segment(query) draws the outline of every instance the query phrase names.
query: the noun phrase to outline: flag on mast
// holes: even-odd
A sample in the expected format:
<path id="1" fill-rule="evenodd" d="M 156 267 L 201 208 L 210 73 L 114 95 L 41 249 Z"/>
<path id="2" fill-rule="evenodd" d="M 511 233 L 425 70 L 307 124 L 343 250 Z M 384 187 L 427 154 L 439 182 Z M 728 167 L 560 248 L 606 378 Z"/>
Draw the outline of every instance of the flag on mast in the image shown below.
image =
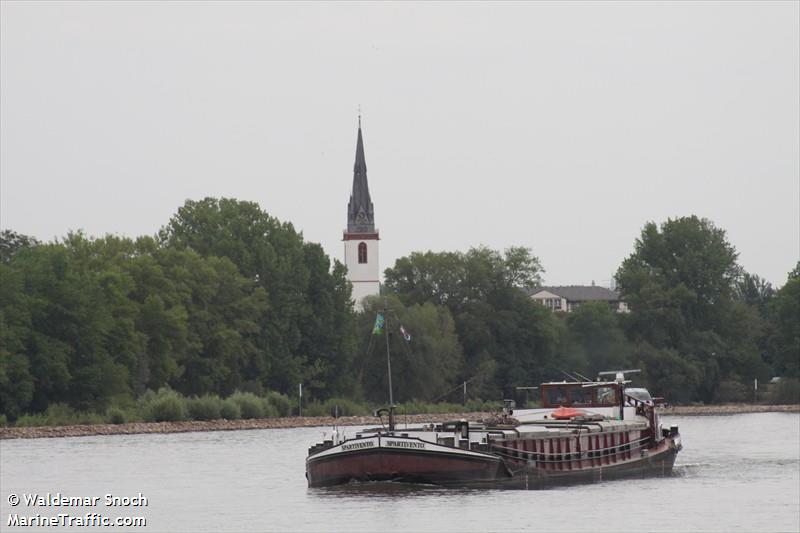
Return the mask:
<path id="1" fill-rule="evenodd" d="M 408 342 L 412 341 L 411 340 L 411 335 L 407 331 L 401 324 L 400 327 L 400 331 L 404 339 Z"/>
<path id="2" fill-rule="evenodd" d="M 379 335 L 382 333 L 384 325 L 384 318 L 382 314 L 378 313 L 376 317 L 376 318 L 373 330 L 373 334 L 375 335 Z"/>

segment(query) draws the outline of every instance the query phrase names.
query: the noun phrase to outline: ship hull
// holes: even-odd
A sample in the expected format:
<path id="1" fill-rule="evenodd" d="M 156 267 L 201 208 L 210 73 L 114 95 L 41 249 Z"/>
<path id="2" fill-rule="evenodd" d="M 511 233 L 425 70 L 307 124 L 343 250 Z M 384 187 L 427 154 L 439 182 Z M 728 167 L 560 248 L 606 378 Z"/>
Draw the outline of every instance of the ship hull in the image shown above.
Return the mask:
<path id="1" fill-rule="evenodd" d="M 608 480 L 662 476 L 670 475 L 672 471 L 679 447 L 672 445 L 671 441 L 665 440 L 658 446 L 640 458 L 610 465 L 606 465 L 567 471 L 551 471 L 533 466 L 519 469 L 508 479 L 499 479 L 492 485 L 497 488 L 529 489 L 546 488 L 553 486 L 569 484 L 594 483 Z M 481 486 L 481 483 L 470 483 L 472 487 Z"/>
<path id="2" fill-rule="evenodd" d="M 472 487 L 522 489 L 533 489 L 573 483 L 589 483 L 613 479 L 666 475 L 671 472 L 679 448 L 668 438 L 639 458 L 615 464 L 573 470 L 555 471 L 544 469 L 533 464 L 507 462 L 492 453 L 479 453 L 436 445 L 415 439 L 409 439 L 416 447 L 385 446 L 385 442 L 404 443 L 403 439 L 391 439 L 376 437 L 372 441 L 366 440 L 356 443 L 358 447 L 342 450 L 340 446 L 329 451 L 307 458 L 306 475 L 310 487 L 324 487 L 356 482 L 385 482 L 416 483 L 452 487 Z"/>
<path id="3" fill-rule="evenodd" d="M 375 437 L 341 445 L 329 451 L 307 458 L 306 475 L 310 487 L 322 487 L 354 482 L 384 481 L 441 485 L 464 485 L 472 483 L 493 482 L 510 476 L 503 461 L 494 455 L 463 450 L 414 439 Z"/>

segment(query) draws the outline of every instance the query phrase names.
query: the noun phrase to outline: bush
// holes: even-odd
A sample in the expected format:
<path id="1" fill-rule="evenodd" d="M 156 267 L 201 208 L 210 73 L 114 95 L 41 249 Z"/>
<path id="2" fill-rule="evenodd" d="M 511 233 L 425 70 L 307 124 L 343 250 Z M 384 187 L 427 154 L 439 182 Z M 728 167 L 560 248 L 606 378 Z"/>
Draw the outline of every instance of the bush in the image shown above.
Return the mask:
<path id="1" fill-rule="evenodd" d="M 106 422 L 105 417 L 100 414 L 91 412 L 77 412 L 73 420 L 72 424 L 85 425 L 89 425 L 102 424 Z"/>
<path id="2" fill-rule="evenodd" d="M 290 416 L 292 409 L 292 402 L 288 396 L 274 391 L 270 391 L 266 394 L 265 398 L 269 404 L 273 406 L 277 412 L 277 416 L 281 416 L 283 417 Z"/>
<path id="3" fill-rule="evenodd" d="M 778 383 L 773 385 L 768 395 L 768 402 L 775 405 L 784 404 L 800 404 L 800 380 L 792 378 L 784 378 Z"/>
<path id="4" fill-rule="evenodd" d="M 406 414 L 440 414 L 462 412 L 466 411 L 465 406 L 460 404 L 448 403 L 428 403 L 415 400 L 398 405 L 396 412 Z"/>
<path id="5" fill-rule="evenodd" d="M 752 399 L 752 394 L 748 387 L 738 381 L 731 380 L 721 381 L 716 394 L 716 401 L 722 403 L 729 403 L 744 402 Z"/>
<path id="6" fill-rule="evenodd" d="M 503 406 L 502 402 L 493 401 L 486 402 L 479 400 L 468 400 L 464 409 L 468 412 L 498 412 L 502 410 Z M 532 401 L 529 403 L 533 404 L 536 402 Z"/>
<path id="7" fill-rule="evenodd" d="M 185 420 L 186 416 L 186 408 L 184 398 L 176 392 L 166 387 L 159 389 L 158 393 L 153 393 L 149 391 L 140 398 L 142 418 L 146 421 L 156 422 L 169 421 L 178 421 Z"/>
<path id="8" fill-rule="evenodd" d="M 415 400 L 398 405 L 396 412 L 404 414 L 442 414 L 472 412 L 496 412 L 502 410 L 503 405 L 499 402 L 485 402 L 481 400 L 468 400 L 466 405 L 445 402 L 437 403 L 428 403 Z"/>
<path id="9" fill-rule="evenodd" d="M 6 415 L 4 414 L 0 414 L 0 427 L 5 427 L 8 425 L 8 421 Z"/>
<path id="10" fill-rule="evenodd" d="M 303 414 L 307 416 L 322 416 L 329 417 L 333 416 L 336 408 L 338 407 L 338 416 L 355 416 L 372 414 L 372 410 L 367 406 L 351 400 L 342 398 L 331 398 L 324 402 L 314 401 L 303 407 Z"/>
<path id="11" fill-rule="evenodd" d="M 126 413 L 121 409 L 117 407 L 112 407 L 107 410 L 106 417 L 108 423 L 117 425 L 126 423 L 128 421 Z"/>
<path id="12" fill-rule="evenodd" d="M 105 422 L 105 418 L 99 414 L 87 412 L 78 412 L 67 405 L 62 403 L 55 403 L 50 405 L 44 413 L 30 414 L 24 415 L 19 418 L 15 425 L 19 427 L 52 426 L 61 426 L 81 424 L 100 424 Z"/>
<path id="13" fill-rule="evenodd" d="M 263 411 L 263 417 L 270 418 L 275 418 L 280 416 L 278 411 L 276 407 L 265 398 L 261 398 Z"/>
<path id="14" fill-rule="evenodd" d="M 338 416 L 360 416 L 373 414 L 369 406 L 348 399 L 340 398 L 333 398 L 327 400 L 324 404 L 327 416 L 333 416 L 336 409 L 338 406 Z"/>
<path id="15" fill-rule="evenodd" d="M 73 425 L 77 422 L 77 413 L 69 406 L 63 403 L 53 403 L 55 404 L 50 404 L 44 414 L 46 421 L 46 425 L 58 426 Z"/>
<path id="16" fill-rule="evenodd" d="M 240 410 L 241 418 L 245 419 L 262 418 L 264 415 L 265 410 L 264 408 L 265 402 L 253 393 L 237 391 L 228 398 L 236 403 Z"/>
<path id="17" fill-rule="evenodd" d="M 221 401 L 220 410 L 220 414 L 221 418 L 229 420 L 235 420 L 241 418 L 241 411 L 239 406 L 231 397 Z"/>
<path id="18" fill-rule="evenodd" d="M 312 417 L 325 416 L 329 416 L 329 413 L 327 413 L 324 406 L 321 402 L 317 401 L 312 401 L 303 406 L 302 415 Z"/>
<path id="19" fill-rule="evenodd" d="M 206 396 L 190 398 L 186 400 L 187 413 L 189 418 L 195 420 L 215 420 L 221 418 L 222 400 L 216 395 L 204 395 Z"/>
<path id="20" fill-rule="evenodd" d="M 47 417 L 44 413 L 37 413 L 35 414 L 25 414 L 19 417 L 16 421 L 15 426 L 18 427 L 34 427 L 45 426 L 49 425 Z"/>

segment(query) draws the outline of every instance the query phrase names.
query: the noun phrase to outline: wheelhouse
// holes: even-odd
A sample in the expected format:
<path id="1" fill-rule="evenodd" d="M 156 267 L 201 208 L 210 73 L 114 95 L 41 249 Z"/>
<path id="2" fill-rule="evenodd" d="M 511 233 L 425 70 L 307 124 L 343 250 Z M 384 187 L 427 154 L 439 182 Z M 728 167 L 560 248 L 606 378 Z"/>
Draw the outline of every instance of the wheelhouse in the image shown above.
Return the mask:
<path id="1" fill-rule="evenodd" d="M 546 408 L 571 407 L 612 407 L 620 405 L 620 387 L 615 382 L 610 382 L 606 385 L 597 383 L 567 382 L 541 384 L 541 392 L 542 406 Z"/>

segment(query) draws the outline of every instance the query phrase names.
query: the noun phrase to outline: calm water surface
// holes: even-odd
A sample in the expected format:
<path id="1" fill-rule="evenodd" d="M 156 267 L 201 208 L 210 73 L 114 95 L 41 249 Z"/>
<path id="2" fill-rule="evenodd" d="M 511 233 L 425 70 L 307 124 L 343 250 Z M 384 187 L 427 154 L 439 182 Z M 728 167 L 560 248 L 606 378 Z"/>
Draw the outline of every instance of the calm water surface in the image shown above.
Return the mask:
<path id="1" fill-rule="evenodd" d="M 316 428 L 0 441 L 0 531 L 69 531 L 62 527 L 7 527 L 10 512 L 24 515 L 99 512 L 108 516 L 144 516 L 148 526 L 129 531 L 404 531 L 469 532 L 506 531 L 800 531 L 800 414 L 766 413 L 707 417 L 669 417 L 664 423 L 679 423 L 684 444 L 671 477 L 638 479 L 533 491 L 463 490 L 365 485 L 308 490 L 303 472 L 307 446 L 321 437 L 326 428 Z M 75 496 L 101 496 L 98 509 L 10 506 L 8 496 L 47 492 Z M 102 507 L 103 496 L 109 493 L 125 497 L 141 493 L 148 498 L 148 507 L 113 509 Z"/>

